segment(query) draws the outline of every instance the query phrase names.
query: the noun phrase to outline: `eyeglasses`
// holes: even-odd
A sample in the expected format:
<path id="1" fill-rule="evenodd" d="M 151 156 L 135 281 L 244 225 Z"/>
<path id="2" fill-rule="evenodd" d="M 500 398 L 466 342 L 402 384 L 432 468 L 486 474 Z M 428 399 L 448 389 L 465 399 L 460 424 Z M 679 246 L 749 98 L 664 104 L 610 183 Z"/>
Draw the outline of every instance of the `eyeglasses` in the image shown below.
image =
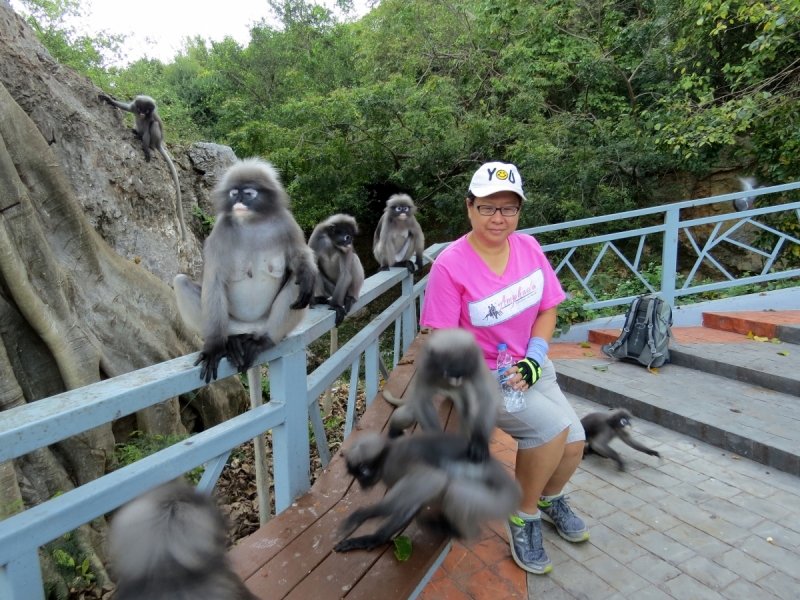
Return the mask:
<path id="1" fill-rule="evenodd" d="M 498 207 L 490 205 L 477 205 L 471 204 L 476 208 L 479 214 L 483 216 L 492 216 L 499 210 L 502 216 L 507 217 L 512 217 L 517 215 L 521 208 L 517 206 L 508 206 Z"/>

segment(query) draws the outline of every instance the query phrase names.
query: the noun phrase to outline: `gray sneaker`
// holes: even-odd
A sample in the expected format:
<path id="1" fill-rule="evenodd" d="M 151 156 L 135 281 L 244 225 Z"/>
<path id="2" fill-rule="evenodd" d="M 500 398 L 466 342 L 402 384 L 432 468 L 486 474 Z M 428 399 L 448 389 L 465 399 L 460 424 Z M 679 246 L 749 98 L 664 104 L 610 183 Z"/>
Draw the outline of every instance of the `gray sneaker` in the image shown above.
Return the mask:
<path id="1" fill-rule="evenodd" d="M 534 574 L 546 574 L 552 570 L 551 563 L 543 548 L 541 519 L 524 520 L 516 515 L 510 517 L 505 521 L 505 526 L 508 536 L 513 560 L 523 569 Z"/>
<path id="2" fill-rule="evenodd" d="M 588 540 L 590 536 L 583 521 L 577 517 L 569 506 L 566 501 L 567 497 L 561 495 L 551 501 L 539 500 L 538 507 L 543 519 L 555 525 L 560 536 L 567 541 L 575 543 Z"/>

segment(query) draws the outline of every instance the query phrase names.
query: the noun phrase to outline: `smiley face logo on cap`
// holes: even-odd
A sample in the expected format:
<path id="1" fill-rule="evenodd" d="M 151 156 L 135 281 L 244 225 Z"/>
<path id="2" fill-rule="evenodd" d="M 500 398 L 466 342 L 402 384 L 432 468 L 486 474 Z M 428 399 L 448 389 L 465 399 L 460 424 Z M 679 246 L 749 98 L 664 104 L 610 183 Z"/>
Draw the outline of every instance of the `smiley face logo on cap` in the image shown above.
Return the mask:
<path id="1" fill-rule="evenodd" d="M 497 171 L 496 176 L 498 179 L 502 180 L 506 180 L 508 177 L 508 172 L 505 170 L 503 170 L 502 169 Z"/>

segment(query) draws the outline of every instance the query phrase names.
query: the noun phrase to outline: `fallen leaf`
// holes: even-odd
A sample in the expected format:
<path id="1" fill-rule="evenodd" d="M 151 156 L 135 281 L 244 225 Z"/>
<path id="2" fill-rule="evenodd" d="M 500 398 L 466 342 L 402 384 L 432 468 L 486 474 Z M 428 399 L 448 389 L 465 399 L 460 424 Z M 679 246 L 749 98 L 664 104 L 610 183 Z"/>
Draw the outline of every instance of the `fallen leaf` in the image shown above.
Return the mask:
<path id="1" fill-rule="evenodd" d="M 769 337 L 754 336 L 752 339 L 757 342 L 765 342 L 769 341 Z"/>
<path id="2" fill-rule="evenodd" d="M 393 539 L 395 547 L 395 551 L 394 553 L 398 561 L 403 562 L 407 561 L 412 552 L 412 544 L 410 539 L 406 536 L 399 536 Z"/>
<path id="3" fill-rule="evenodd" d="M 403 358 L 396 364 L 401 365 L 414 364 L 414 359 L 411 359 Z"/>
<path id="4" fill-rule="evenodd" d="M 592 352 L 584 352 L 583 355 L 587 357 L 593 357 L 596 355 Z"/>
<path id="5" fill-rule="evenodd" d="M 777 354 L 783 356 L 787 356 L 789 355 L 789 351 L 785 350 L 783 351 L 778 351 Z"/>
<path id="6" fill-rule="evenodd" d="M 742 458 L 736 455 L 732 455 L 731 458 L 734 460 L 739 460 Z"/>
<path id="7" fill-rule="evenodd" d="M 755 335 L 753 331 L 749 331 L 747 334 L 747 338 L 752 339 L 756 336 Z"/>
<path id="8" fill-rule="evenodd" d="M 591 348 L 591 344 L 589 342 L 585 341 L 584 341 L 580 343 L 580 347 L 585 348 Z"/>
<path id="9" fill-rule="evenodd" d="M 742 411 L 738 409 L 732 409 L 734 408 L 730 409 L 728 409 L 732 412 L 737 413 L 741 413 Z"/>
<path id="10" fill-rule="evenodd" d="M 779 545 L 775 542 L 774 541 L 772 537 L 767 537 L 766 540 L 769 543 L 775 546 L 777 546 Z"/>
<path id="11" fill-rule="evenodd" d="M 770 341 L 774 344 L 781 344 L 781 340 L 780 340 L 777 338 L 772 338 Z"/>
<path id="12" fill-rule="evenodd" d="M 658 374 L 659 372 L 658 368 L 649 368 L 646 370 L 652 374 Z"/>
<path id="13" fill-rule="evenodd" d="M 609 370 L 609 369 L 608 365 L 594 365 L 594 369 L 597 371 L 604 372 Z"/>

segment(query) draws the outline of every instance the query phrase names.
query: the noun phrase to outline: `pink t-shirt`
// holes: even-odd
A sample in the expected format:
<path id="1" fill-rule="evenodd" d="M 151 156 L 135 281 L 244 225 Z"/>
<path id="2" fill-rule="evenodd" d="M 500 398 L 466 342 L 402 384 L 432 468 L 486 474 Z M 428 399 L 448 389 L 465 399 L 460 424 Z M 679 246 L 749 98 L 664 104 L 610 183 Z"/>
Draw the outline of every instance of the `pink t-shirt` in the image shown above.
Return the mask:
<path id="1" fill-rule="evenodd" d="M 513 359 L 518 360 L 525 356 L 531 330 L 539 311 L 554 307 L 566 298 L 555 273 L 536 240 L 530 235 L 514 233 L 508 237 L 510 248 L 508 264 L 502 276 L 495 275 L 468 242 L 465 235 L 448 246 L 435 261 L 431 269 L 420 318 L 420 325 L 437 329 L 459 327 L 470 331 L 474 334 L 490 369 L 496 369 L 497 345 L 505 342 Z"/>

